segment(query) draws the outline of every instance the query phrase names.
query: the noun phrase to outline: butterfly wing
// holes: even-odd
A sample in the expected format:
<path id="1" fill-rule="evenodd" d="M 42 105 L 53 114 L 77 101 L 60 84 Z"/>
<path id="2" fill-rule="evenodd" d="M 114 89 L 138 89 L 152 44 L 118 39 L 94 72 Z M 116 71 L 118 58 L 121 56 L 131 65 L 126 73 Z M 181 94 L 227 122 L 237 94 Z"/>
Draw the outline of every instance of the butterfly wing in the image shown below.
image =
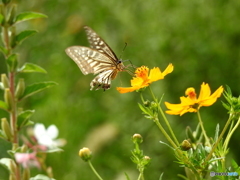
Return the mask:
<path id="1" fill-rule="evenodd" d="M 69 57 L 74 60 L 74 61 L 78 66 L 84 75 L 86 75 L 90 73 L 97 74 L 99 74 L 91 81 L 90 85 L 91 87 L 91 91 L 95 86 L 97 91 L 97 89 L 102 88 L 105 90 L 110 88 L 111 80 L 115 78 L 118 72 L 123 70 L 125 67 L 108 45 L 90 28 L 86 26 L 83 28 L 85 28 L 87 35 L 91 48 L 80 46 L 73 46 L 66 49 L 66 52 Z"/>
<path id="2" fill-rule="evenodd" d="M 108 71 L 104 71 L 96 76 L 91 82 L 90 84 L 91 88 L 90 90 L 94 89 L 96 86 L 96 90 L 100 89 L 98 88 L 103 88 L 105 90 L 110 88 L 111 83 L 112 75 L 116 73 L 116 71 L 112 70 L 106 70 Z"/>
<path id="3" fill-rule="evenodd" d="M 119 62 L 119 60 L 116 55 L 104 40 L 94 31 L 89 27 L 88 26 L 84 26 L 84 28 L 86 32 L 88 40 L 90 44 L 91 48 L 95 49 L 100 52 L 107 55 L 107 56 L 111 57 L 111 59 L 114 64 L 118 64 Z"/>
<path id="4" fill-rule="evenodd" d="M 90 73 L 96 74 L 102 72 L 106 70 L 113 69 L 112 60 L 111 62 L 110 58 L 99 52 L 93 49 L 87 47 L 79 46 L 73 46 L 66 49 L 66 52 L 69 57 L 74 60 L 74 61 L 78 66 L 84 75 L 86 75 Z"/>

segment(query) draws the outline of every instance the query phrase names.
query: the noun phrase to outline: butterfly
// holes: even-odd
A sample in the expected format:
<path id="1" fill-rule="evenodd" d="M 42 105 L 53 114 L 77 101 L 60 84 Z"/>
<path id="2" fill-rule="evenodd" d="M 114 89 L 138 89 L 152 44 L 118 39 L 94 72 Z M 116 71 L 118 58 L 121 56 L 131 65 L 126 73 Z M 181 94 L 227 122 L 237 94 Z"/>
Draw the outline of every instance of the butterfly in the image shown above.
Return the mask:
<path id="1" fill-rule="evenodd" d="M 91 81 L 90 85 L 91 89 L 90 90 L 96 89 L 97 90 L 101 88 L 105 91 L 105 90 L 109 89 L 111 84 L 111 80 L 115 79 L 118 73 L 118 72 L 122 71 L 126 68 L 123 64 L 122 60 L 117 58 L 115 54 L 105 41 L 94 31 L 90 28 L 90 27 L 86 26 L 84 28 L 86 32 L 89 43 L 91 48 L 82 46 L 73 46 L 69 47 L 65 50 L 67 55 L 77 64 L 83 74 L 86 75 L 92 73 L 97 76 Z"/>

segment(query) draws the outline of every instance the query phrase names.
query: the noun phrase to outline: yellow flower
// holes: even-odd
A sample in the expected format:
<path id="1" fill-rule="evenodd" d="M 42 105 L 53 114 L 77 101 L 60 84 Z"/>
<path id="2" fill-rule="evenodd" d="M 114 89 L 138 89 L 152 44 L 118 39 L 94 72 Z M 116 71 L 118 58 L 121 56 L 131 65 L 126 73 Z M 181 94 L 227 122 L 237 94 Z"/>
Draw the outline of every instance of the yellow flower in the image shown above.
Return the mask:
<path id="1" fill-rule="evenodd" d="M 134 91 L 148 86 L 153 82 L 156 81 L 163 79 L 164 79 L 165 76 L 173 71 L 173 65 L 171 64 L 169 64 L 167 68 L 166 68 L 162 73 L 158 67 L 154 67 L 154 68 L 150 70 L 150 74 L 149 72 L 149 68 L 145 66 L 142 66 L 136 69 L 135 73 L 135 77 L 131 80 L 131 86 L 133 87 L 117 87 L 117 90 L 121 93 L 126 93 Z"/>
<path id="2" fill-rule="evenodd" d="M 165 104 L 169 110 L 166 111 L 166 113 L 173 115 L 183 115 L 184 113 L 191 112 L 196 112 L 203 106 L 210 106 L 214 103 L 216 102 L 217 98 L 219 98 L 221 95 L 223 91 L 223 87 L 221 85 L 211 96 L 211 91 L 209 85 L 203 82 L 201 86 L 201 88 L 200 93 L 198 99 L 194 88 L 188 88 L 185 92 L 185 94 L 187 97 L 184 96 L 180 97 L 181 104 L 171 104 L 167 102 L 165 102 Z"/>

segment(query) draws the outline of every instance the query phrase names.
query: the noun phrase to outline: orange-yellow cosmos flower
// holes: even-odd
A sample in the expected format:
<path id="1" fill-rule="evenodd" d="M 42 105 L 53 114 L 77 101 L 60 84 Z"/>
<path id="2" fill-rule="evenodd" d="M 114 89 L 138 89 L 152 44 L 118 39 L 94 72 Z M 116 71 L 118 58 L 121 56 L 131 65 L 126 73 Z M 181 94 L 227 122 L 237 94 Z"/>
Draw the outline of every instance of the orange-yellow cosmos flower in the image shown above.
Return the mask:
<path id="1" fill-rule="evenodd" d="M 167 102 L 165 102 L 165 104 L 169 110 L 166 111 L 166 113 L 173 115 L 180 115 L 180 116 L 188 112 L 196 112 L 203 106 L 210 106 L 214 103 L 215 103 L 218 97 L 220 97 L 223 91 L 223 87 L 221 85 L 211 96 L 211 91 L 209 85 L 203 82 L 201 86 L 201 88 L 200 93 L 198 99 L 194 88 L 188 88 L 185 92 L 185 96 L 180 97 L 181 104 L 171 104 Z"/>
<path id="2" fill-rule="evenodd" d="M 126 93 L 134 91 L 148 86 L 153 82 L 156 81 L 163 79 L 164 79 L 165 76 L 173 71 L 173 65 L 171 64 L 169 64 L 167 68 L 166 68 L 162 73 L 158 67 L 154 67 L 154 68 L 150 70 L 150 74 L 149 72 L 149 68 L 145 66 L 142 66 L 136 69 L 135 73 L 135 77 L 131 80 L 131 86 L 133 87 L 117 87 L 117 90 L 121 93 Z"/>

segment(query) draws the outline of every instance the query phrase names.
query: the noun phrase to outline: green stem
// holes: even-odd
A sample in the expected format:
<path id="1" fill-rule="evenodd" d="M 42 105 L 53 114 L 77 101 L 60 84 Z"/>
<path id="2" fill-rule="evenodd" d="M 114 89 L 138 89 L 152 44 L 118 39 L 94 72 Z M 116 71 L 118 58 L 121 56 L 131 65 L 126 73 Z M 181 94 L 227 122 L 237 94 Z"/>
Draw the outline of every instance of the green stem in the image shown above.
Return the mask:
<path id="1" fill-rule="evenodd" d="M 144 180 L 143 172 L 141 170 L 137 180 Z"/>
<path id="2" fill-rule="evenodd" d="M 19 145 L 18 139 L 17 122 L 17 103 L 15 100 L 15 72 L 10 72 L 9 73 L 9 85 L 10 91 L 12 95 L 12 103 L 13 107 L 11 107 L 10 116 L 10 122 L 11 130 L 13 134 L 12 145 L 12 150 L 16 150 L 16 149 Z M 6 54 L 4 54 L 6 59 L 11 55 L 12 51 L 12 49 L 10 45 L 10 33 L 9 26 L 6 22 L 2 28 L 2 37 L 5 48 L 7 50 Z M 21 170 L 19 164 L 17 164 L 17 166 L 15 174 L 15 180 L 20 180 L 21 178 Z M 3 5 L 3 14 L 5 18 L 6 20 L 8 16 L 8 9 L 7 7 Z M 10 71 L 10 69 L 8 70 Z"/>
<path id="3" fill-rule="evenodd" d="M 137 180 L 141 180 L 142 176 L 141 171 L 140 173 Z"/>
<path id="4" fill-rule="evenodd" d="M 88 163 L 90 167 L 94 173 L 98 178 L 99 180 L 103 180 L 99 174 L 97 172 L 93 166 L 90 160 L 88 160 Z"/>
<path id="5" fill-rule="evenodd" d="M 210 146 L 211 148 L 211 145 L 208 137 L 204 128 L 203 123 L 201 118 L 200 113 L 201 112 L 197 111 L 198 118 L 200 126 L 202 130 L 202 132 L 206 141 L 206 144 Z"/>
<path id="6" fill-rule="evenodd" d="M 226 124 L 225 124 L 224 128 L 221 133 L 217 140 L 212 149 L 205 160 L 205 163 L 209 161 L 212 156 L 212 155 L 219 143 L 226 131 L 228 127 L 231 122 L 232 118 L 232 114 L 230 114 L 229 119 L 228 119 Z"/>
<path id="7" fill-rule="evenodd" d="M 9 75 L 10 87 L 10 91 L 12 95 L 13 99 L 11 100 L 15 102 L 12 103 L 13 105 L 12 109 L 10 113 L 10 117 L 11 127 L 13 135 L 13 147 L 15 148 L 18 143 L 18 132 L 16 126 L 17 123 L 16 122 L 17 119 L 16 114 L 17 114 L 16 112 L 17 102 L 16 102 L 14 97 L 15 95 L 15 74 L 14 72 L 10 72 Z M 13 150 L 15 150 L 14 148 Z"/>
<path id="8" fill-rule="evenodd" d="M 140 97 L 143 104 L 144 104 L 144 99 L 141 91 L 140 93 Z"/>
<path id="9" fill-rule="evenodd" d="M 231 128 L 231 130 L 228 134 L 225 141 L 224 140 L 223 148 L 225 152 L 227 149 L 227 147 L 232 135 L 233 135 L 234 131 L 236 130 L 240 123 L 240 116 L 237 122 L 233 128 L 232 130 Z"/>
<path id="10" fill-rule="evenodd" d="M 170 124 L 169 123 L 169 122 L 166 117 L 165 114 L 162 109 L 155 96 L 154 95 L 154 94 L 150 86 L 149 85 L 149 89 L 152 96 L 155 102 L 156 104 L 157 102 L 159 112 L 160 112 L 163 118 L 163 119 L 167 126 L 169 131 L 170 131 L 170 133 L 174 140 L 177 145 L 177 146 L 181 146 L 180 145 L 172 129 Z"/>

